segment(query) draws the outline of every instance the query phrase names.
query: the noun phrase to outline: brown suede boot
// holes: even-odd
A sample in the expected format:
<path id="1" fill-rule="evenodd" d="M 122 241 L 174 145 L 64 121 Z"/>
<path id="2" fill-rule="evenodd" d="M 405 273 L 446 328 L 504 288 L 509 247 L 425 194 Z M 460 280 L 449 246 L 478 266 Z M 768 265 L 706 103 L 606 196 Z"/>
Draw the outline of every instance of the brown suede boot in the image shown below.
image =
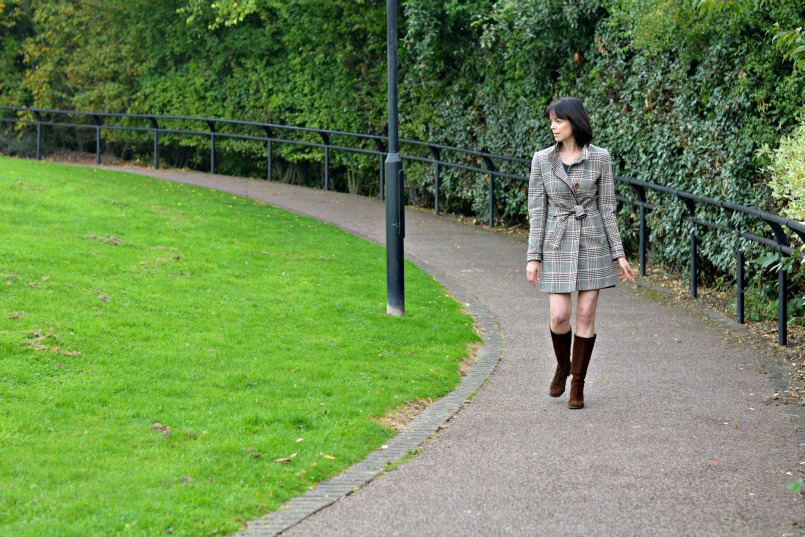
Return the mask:
<path id="1" fill-rule="evenodd" d="M 571 370 L 573 377 L 571 382 L 571 386 L 568 407 L 572 409 L 580 409 L 584 407 L 584 397 L 583 392 L 585 379 L 591 356 L 593 351 L 596 335 L 589 338 L 580 337 L 576 334 L 573 344 L 573 348 Z"/>
<path id="2" fill-rule="evenodd" d="M 572 329 L 566 333 L 562 334 L 557 334 L 551 331 L 551 336 L 554 350 L 557 361 L 557 367 L 551 384 L 549 393 L 551 397 L 560 397 L 565 391 L 567 377 L 570 375 L 571 365 L 570 359 L 571 355 Z"/>

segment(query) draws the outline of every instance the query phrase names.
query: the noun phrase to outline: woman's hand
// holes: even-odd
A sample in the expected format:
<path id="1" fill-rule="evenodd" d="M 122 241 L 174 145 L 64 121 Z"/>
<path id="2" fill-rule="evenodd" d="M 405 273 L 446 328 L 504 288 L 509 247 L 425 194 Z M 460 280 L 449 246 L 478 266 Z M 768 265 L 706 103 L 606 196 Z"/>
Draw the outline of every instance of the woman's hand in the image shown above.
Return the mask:
<path id="1" fill-rule="evenodd" d="M 528 261 L 526 270 L 527 278 L 533 287 L 536 287 L 540 279 L 540 272 L 541 262 L 534 260 L 530 260 L 532 261 Z"/>
<path id="2" fill-rule="evenodd" d="M 635 274 L 629 263 L 624 256 L 617 259 L 620 269 L 618 276 L 621 282 L 625 282 L 628 280 L 635 281 Z"/>

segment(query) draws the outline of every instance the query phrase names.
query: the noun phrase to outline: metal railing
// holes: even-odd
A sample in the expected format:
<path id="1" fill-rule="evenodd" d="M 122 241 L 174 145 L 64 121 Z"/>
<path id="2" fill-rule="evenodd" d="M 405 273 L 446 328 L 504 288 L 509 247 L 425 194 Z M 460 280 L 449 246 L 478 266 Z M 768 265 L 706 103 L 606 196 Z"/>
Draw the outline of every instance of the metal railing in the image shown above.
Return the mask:
<path id="1" fill-rule="evenodd" d="M 330 190 L 330 151 L 341 151 L 378 156 L 379 188 L 381 199 L 385 188 L 384 163 L 388 138 L 382 136 L 257 122 L 184 116 L 83 112 L 0 106 L 0 122 L 36 125 L 36 158 L 40 160 L 45 127 L 56 128 L 94 129 L 95 133 L 96 164 L 101 162 L 102 130 L 120 130 L 150 133 L 153 139 L 153 167 L 159 169 L 160 136 L 170 134 L 208 138 L 210 143 L 210 173 L 216 172 L 216 140 L 224 138 L 256 141 L 266 143 L 267 179 L 272 177 L 274 144 L 291 144 L 323 150 L 323 188 Z M 645 277 L 648 236 L 647 214 L 659 207 L 647 201 L 647 192 L 651 191 L 674 199 L 683 205 L 687 212 L 685 218 L 690 224 L 690 296 L 696 299 L 698 286 L 697 263 L 699 239 L 697 233 L 706 228 L 733 235 L 776 250 L 781 261 L 795 252 L 788 239 L 792 232 L 805 244 L 805 224 L 744 206 L 626 177 L 616 176 L 616 181 L 629 186 L 635 195 L 635 199 L 617 195 L 618 201 L 638 207 L 639 225 L 639 272 Z M 488 179 L 488 215 L 490 228 L 495 226 L 496 192 L 496 178 L 528 183 L 528 175 L 498 171 L 498 165 L 513 164 L 527 170 L 532 159 L 501 155 L 415 140 L 401 139 L 401 159 L 432 165 L 434 178 L 434 211 L 440 213 L 441 172 L 445 167 L 481 174 Z M 769 226 L 773 239 L 754 232 L 709 221 L 697 216 L 697 209 L 703 205 L 744 215 L 760 226 Z M 785 269 L 778 271 L 778 344 L 787 346 L 787 323 L 788 285 Z M 736 309 L 738 322 L 744 324 L 745 252 L 739 247 L 736 251 Z M 204 125 L 206 129 L 171 127 L 166 125 L 177 122 Z M 447 159 L 446 155 L 469 157 L 470 164 Z M 110 120 L 139 121 L 141 125 L 110 124 Z M 426 150 L 431 156 L 418 155 L 403 148 Z M 333 139 L 351 140 L 353 145 L 334 144 Z M 294 139 L 292 135 L 302 135 L 322 140 Z M 243 128 L 254 133 L 230 132 L 234 128 Z M 484 162 L 484 168 L 472 162 Z M 83 124 L 74 118 L 84 119 Z"/>

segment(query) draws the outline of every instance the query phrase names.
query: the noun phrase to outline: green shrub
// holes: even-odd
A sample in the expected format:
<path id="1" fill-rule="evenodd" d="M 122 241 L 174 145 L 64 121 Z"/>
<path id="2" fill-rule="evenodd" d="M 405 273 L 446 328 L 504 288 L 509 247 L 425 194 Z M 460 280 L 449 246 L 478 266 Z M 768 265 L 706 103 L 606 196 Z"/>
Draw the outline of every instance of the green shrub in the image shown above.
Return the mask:
<path id="1" fill-rule="evenodd" d="M 770 156 L 771 164 L 767 170 L 773 175 L 769 184 L 772 195 L 777 201 L 781 208 L 781 215 L 800 222 L 805 222 L 805 121 L 803 121 L 791 136 L 783 136 L 777 149 L 772 152 L 767 145 L 762 151 Z"/>

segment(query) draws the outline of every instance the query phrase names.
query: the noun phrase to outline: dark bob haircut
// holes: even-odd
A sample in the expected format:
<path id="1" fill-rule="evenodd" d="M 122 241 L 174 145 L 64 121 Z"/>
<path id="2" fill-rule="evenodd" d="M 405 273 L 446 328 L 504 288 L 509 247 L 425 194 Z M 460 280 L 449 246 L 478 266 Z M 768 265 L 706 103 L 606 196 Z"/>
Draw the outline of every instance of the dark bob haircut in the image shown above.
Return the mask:
<path id="1" fill-rule="evenodd" d="M 552 115 L 560 119 L 568 120 L 571 124 L 572 130 L 576 143 L 580 148 L 592 142 L 593 134 L 588 115 L 581 101 L 574 97 L 563 97 L 551 103 L 547 108 L 545 113 L 545 117 L 550 119 Z"/>

